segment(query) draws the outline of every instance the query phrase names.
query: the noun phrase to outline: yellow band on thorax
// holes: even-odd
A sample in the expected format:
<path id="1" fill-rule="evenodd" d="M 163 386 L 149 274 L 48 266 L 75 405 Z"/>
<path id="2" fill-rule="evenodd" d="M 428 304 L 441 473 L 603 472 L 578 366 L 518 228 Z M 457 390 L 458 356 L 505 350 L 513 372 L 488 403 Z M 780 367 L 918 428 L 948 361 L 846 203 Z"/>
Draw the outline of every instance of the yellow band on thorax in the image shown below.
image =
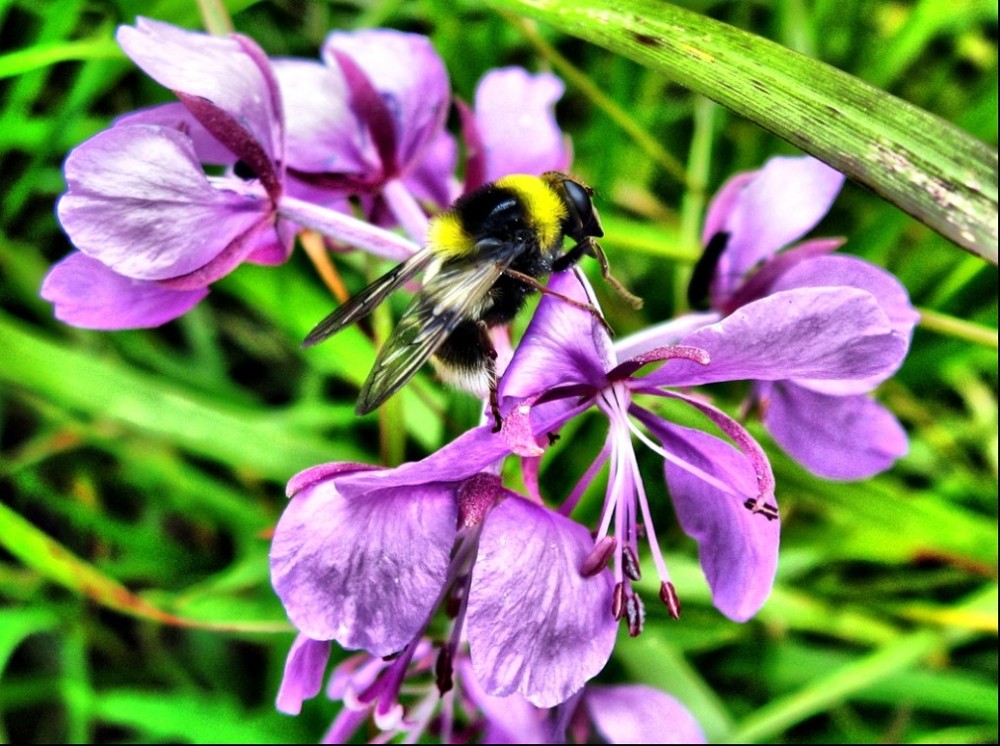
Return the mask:
<path id="1" fill-rule="evenodd" d="M 498 187 L 509 189 L 522 200 L 528 221 L 537 232 L 541 245 L 548 250 L 561 236 L 561 224 L 567 215 L 567 207 L 548 183 L 536 176 L 516 174 L 500 178 L 495 182 Z"/>

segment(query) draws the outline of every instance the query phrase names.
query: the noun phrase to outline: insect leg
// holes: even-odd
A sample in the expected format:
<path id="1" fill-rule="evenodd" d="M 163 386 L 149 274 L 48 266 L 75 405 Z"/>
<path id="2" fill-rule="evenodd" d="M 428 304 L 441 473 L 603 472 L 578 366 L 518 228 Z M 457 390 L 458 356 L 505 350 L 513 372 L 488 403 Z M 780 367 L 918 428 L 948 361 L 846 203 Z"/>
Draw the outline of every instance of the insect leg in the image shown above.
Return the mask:
<path id="1" fill-rule="evenodd" d="M 498 394 L 497 390 L 498 384 L 498 378 L 496 368 L 496 361 L 498 354 L 489 335 L 489 328 L 485 321 L 480 320 L 476 322 L 479 334 L 479 343 L 484 356 L 489 384 L 489 404 L 491 413 L 494 419 L 494 427 L 492 431 L 495 433 L 501 431 L 502 419 L 499 409 Z"/>
<path id="2" fill-rule="evenodd" d="M 604 318 L 600 310 L 592 304 L 580 302 L 561 294 L 551 290 L 537 281 L 534 277 L 512 269 L 508 268 L 503 270 L 504 274 L 525 284 L 543 294 L 554 297 L 572 306 L 588 312 L 601 323 L 610 335 L 614 334 L 613 330 Z"/>
<path id="3" fill-rule="evenodd" d="M 591 254 L 598 260 L 603 278 L 616 292 L 619 296 L 635 309 L 641 308 L 643 304 L 643 300 L 629 291 L 620 281 L 611 274 L 609 263 L 606 255 L 603 249 L 597 241 L 589 240 L 588 242 Z"/>

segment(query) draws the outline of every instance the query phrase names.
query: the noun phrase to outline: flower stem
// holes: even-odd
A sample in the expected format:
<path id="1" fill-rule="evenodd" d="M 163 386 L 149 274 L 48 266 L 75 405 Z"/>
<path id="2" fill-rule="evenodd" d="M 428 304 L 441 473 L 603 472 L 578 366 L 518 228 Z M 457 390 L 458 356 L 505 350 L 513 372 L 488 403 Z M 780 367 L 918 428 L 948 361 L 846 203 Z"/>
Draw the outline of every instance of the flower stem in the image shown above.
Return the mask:
<path id="1" fill-rule="evenodd" d="M 919 326 L 943 335 L 952 337 L 993 349 L 998 349 L 998 331 L 982 325 L 925 308 L 918 308 L 920 315 Z"/>

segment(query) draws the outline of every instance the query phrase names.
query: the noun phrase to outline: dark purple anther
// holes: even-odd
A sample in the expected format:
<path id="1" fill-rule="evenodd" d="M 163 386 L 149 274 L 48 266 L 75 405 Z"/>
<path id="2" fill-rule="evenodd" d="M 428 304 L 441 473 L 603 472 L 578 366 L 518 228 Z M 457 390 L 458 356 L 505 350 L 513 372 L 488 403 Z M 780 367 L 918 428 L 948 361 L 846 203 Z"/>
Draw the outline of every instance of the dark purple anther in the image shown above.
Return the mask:
<path id="1" fill-rule="evenodd" d="M 645 614 L 644 607 L 640 598 L 634 594 L 630 594 L 627 599 L 626 604 L 626 612 L 629 635 L 636 638 L 642 631 Z"/>
<path id="2" fill-rule="evenodd" d="M 607 567 L 617 545 L 617 540 L 610 536 L 606 536 L 596 543 L 593 550 L 584 561 L 580 571 L 584 577 L 592 577 Z"/>
<path id="3" fill-rule="evenodd" d="M 676 590 L 673 584 L 669 582 L 661 582 L 659 596 L 661 600 L 667 608 L 668 612 L 673 619 L 679 619 L 681 606 Z"/>
<path id="4" fill-rule="evenodd" d="M 625 589 L 623 583 L 617 583 L 614 587 L 613 594 L 612 609 L 612 613 L 615 619 L 619 620 L 623 617 L 625 610 Z"/>
<path id="5" fill-rule="evenodd" d="M 630 546 L 625 546 L 622 553 L 623 569 L 625 573 L 631 580 L 636 581 L 640 580 L 641 576 L 641 571 L 638 560 L 633 550 Z"/>

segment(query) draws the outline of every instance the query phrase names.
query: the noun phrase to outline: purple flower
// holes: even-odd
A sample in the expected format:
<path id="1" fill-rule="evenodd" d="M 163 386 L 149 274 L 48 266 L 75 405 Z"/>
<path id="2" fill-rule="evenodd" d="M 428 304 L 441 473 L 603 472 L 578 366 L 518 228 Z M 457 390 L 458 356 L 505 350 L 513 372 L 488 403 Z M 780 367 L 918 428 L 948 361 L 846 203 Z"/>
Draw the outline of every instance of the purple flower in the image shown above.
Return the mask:
<path id="1" fill-rule="evenodd" d="M 324 64 L 301 60 L 278 60 L 275 70 L 288 103 L 288 164 L 293 185 L 300 182 L 335 195 L 351 194 L 360 196 L 373 219 L 391 225 L 401 224 L 415 241 L 423 241 L 427 219 L 416 200 L 428 200 L 443 208 L 454 199 L 454 171 L 457 161 L 457 145 L 444 128 L 450 103 L 450 85 L 444 65 L 425 36 L 386 30 L 330 33 L 322 49 Z"/>
<path id="2" fill-rule="evenodd" d="M 284 121 L 279 86 L 266 56 L 254 42 L 244 36 L 213 37 L 141 18 L 135 27 L 120 27 L 116 38 L 128 55 L 153 78 L 175 92 L 181 102 L 134 113 L 74 149 L 64 165 L 69 190 L 59 202 L 57 215 L 78 251 L 55 266 L 43 282 L 42 296 L 55 304 L 57 317 L 73 325 L 106 329 L 155 326 L 183 314 L 206 295 L 208 286 L 244 261 L 273 265 L 286 260 L 298 224 L 399 259 L 413 252 L 416 246 L 340 213 L 304 202 L 286 193 Z M 207 176 L 202 163 L 226 167 L 224 175 Z"/>
<path id="3" fill-rule="evenodd" d="M 876 375 L 897 362 L 904 346 L 874 298 L 861 290 L 800 288 L 755 302 L 684 338 L 682 345 L 655 348 L 619 363 L 605 327 L 585 310 L 548 295 L 543 299 L 500 384 L 501 410 L 506 413 L 503 434 L 516 452 L 535 457 L 541 450 L 539 443 L 573 417 L 594 406 L 609 418 L 609 433 L 604 447 L 560 510 L 568 515 L 605 460 L 610 463 L 607 494 L 595 547 L 583 572 L 595 571 L 615 559 L 614 615 L 626 618 L 631 634 L 639 634 L 643 618 L 642 604 L 631 590 L 631 582 L 638 578 L 637 548 L 638 524 L 643 522 L 661 583 L 661 599 L 675 616 L 680 606 L 659 548 L 645 488 L 640 478 L 631 439 L 634 434 L 663 457 L 666 481 L 681 527 L 698 542 L 701 562 L 718 608 L 733 620 L 746 620 L 758 610 L 770 592 L 776 566 L 779 533 L 770 466 L 759 446 L 737 422 L 699 398 L 668 389 L 739 379 L 780 380 L 791 376 L 827 380 L 856 380 Z M 666 421 L 633 401 L 637 393 L 686 402 L 707 417 L 732 442 Z M 549 288 L 582 303 L 595 302 L 588 285 L 576 272 L 554 276 Z"/>
<path id="4" fill-rule="evenodd" d="M 174 90 L 188 109 L 175 127 L 133 120 L 97 135 L 71 152 L 64 167 L 70 191 L 59 201 L 59 219 L 81 254 L 72 255 L 52 269 L 43 286 L 42 296 L 56 304 L 57 316 L 70 323 L 101 328 L 155 325 L 184 312 L 204 296 L 206 286 L 244 260 L 260 257 L 273 262 L 277 242 L 273 204 L 281 193 L 282 157 L 281 106 L 276 84 L 262 52 L 251 40 L 237 35 L 221 38 L 186 31 L 142 18 L 135 27 L 120 27 L 117 39 L 129 55 L 155 79 Z M 230 167 L 239 162 L 256 178 L 250 183 L 235 175 L 212 181 L 203 172 L 194 139 L 184 131 L 192 119 L 198 123 L 199 142 L 214 137 L 227 153 Z"/>
<path id="5" fill-rule="evenodd" d="M 780 446 L 815 474 L 832 479 L 862 479 L 883 471 L 907 451 L 907 436 L 893 415 L 866 394 L 893 373 L 902 361 L 918 316 L 901 284 L 887 272 L 855 257 L 828 255 L 844 242 L 839 239 L 813 239 L 778 253 L 781 248 L 803 236 L 826 214 L 842 185 L 844 176 L 812 158 L 773 157 L 761 170 L 737 175 L 725 184 L 710 205 L 703 234 L 707 261 L 700 265 L 704 271 L 717 256 L 715 272 L 700 279 L 707 282 L 712 308 L 726 315 L 757 301 L 789 291 L 830 287 L 858 289 L 870 295 L 886 315 L 895 333 L 885 343 L 902 351 L 893 365 L 884 366 L 873 376 L 817 379 L 790 375 L 778 380 L 758 381 L 753 388 L 750 401 L 757 404 L 763 422 Z M 843 323 L 854 325 L 858 334 L 866 333 L 863 320 L 846 317 Z"/>
<path id="6" fill-rule="evenodd" d="M 537 706 L 552 706 L 568 698 L 604 667 L 613 647 L 616 625 L 610 613 L 612 587 L 610 573 L 600 568 L 583 576 L 580 570 L 594 546 L 588 531 L 569 519 L 501 487 L 499 478 L 483 470 L 509 453 L 503 439 L 484 427 L 471 431 L 426 459 L 389 470 L 372 470 L 355 465 L 331 464 L 305 471 L 288 484 L 292 499 L 276 529 L 271 555 L 272 582 L 296 628 L 314 640 L 335 640 L 345 647 L 384 656 L 409 648 L 422 634 L 439 605 L 450 608 L 456 623 L 442 655 L 453 660 L 462 635 L 467 633 L 474 671 L 489 693 L 502 696 L 518 691 Z"/>

